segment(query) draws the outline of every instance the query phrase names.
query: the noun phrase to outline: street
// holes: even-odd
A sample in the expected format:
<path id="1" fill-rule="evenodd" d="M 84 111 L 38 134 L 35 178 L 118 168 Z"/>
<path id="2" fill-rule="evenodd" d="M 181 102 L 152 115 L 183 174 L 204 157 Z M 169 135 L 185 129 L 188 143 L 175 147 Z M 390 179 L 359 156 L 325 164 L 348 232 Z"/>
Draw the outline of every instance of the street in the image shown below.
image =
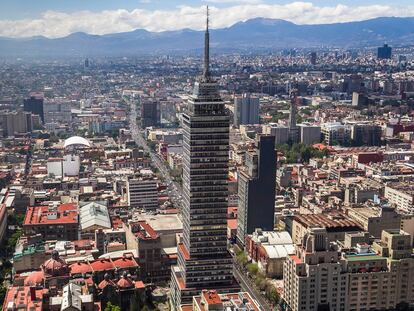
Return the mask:
<path id="1" fill-rule="evenodd" d="M 136 121 L 137 119 L 136 102 L 127 98 L 124 98 L 129 104 L 131 108 L 130 121 L 130 128 L 133 138 L 138 146 L 142 147 L 144 151 L 149 154 L 153 166 L 157 168 L 167 184 L 168 190 L 170 193 L 170 198 L 175 207 L 180 208 L 181 206 L 181 187 L 178 183 L 174 181 L 170 174 L 169 170 L 166 166 L 163 160 L 160 156 L 153 151 L 148 145 L 143 135 L 143 131 L 138 125 Z"/>
<path id="2" fill-rule="evenodd" d="M 272 307 L 269 305 L 267 301 L 263 296 L 256 288 L 253 283 L 251 279 L 249 279 L 245 272 L 241 270 L 239 266 L 235 263 L 233 266 L 233 272 L 235 277 L 238 281 L 240 284 L 242 290 L 248 292 L 257 302 L 264 311 L 271 311 Z"/>

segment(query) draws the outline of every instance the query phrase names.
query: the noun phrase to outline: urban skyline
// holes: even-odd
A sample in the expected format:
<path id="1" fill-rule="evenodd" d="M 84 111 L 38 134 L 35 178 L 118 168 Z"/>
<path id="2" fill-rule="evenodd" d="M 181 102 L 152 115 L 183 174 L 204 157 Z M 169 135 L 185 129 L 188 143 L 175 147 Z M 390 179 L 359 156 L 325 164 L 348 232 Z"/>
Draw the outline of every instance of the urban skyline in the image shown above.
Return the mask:
<path id="1" fill-rule="evenodd" d="M 360 12 L 354 1 L 326 9 L 327 2 L 295 3 L 248 0 L 220 2 L 212 0 L 177 8 L 175 3 L 161 8 L 169 14 L 177 9 L 203 22 L 204 30 L 155 33 L 140 31 L 98 36 L 78 33 L 62 39 L 33 38 L 24 40 L 0 38 L 0 244 L 0 311 L 45 311 L 72 310 L 99 311 L 414 311 L 414 45 L 413 18 L 381 18 L 368 21 L 323 25 L 298 25 L 274 19 L 255 19 L 251 9 L 296 9 L 306 15 L 317 13 L 322 19 L 328 16 Z M 214 28 L 214 20 L 227 23 L 223 14 L 239 18 L 241 8 L 249 20 L 227 29 Z M 105 21 L 109 28 L 119 22 L 115 20 L 85 20 L 98 29 Z M 366 2 L 368 16 L 389 7 Z M 159 12 L 156 0 L 135 3 L 149 8 L 145 12 Z M 40 21 L 33 29 L 61 32 Z M 50 11 L 48 16 L 65 24 L 65 16 Z M 184 17 L 176 25 L 192 22 Z M 15 31 L 13 21 L 6 30 Z M 128 11 L 123 19 L 128 25 Z"/>

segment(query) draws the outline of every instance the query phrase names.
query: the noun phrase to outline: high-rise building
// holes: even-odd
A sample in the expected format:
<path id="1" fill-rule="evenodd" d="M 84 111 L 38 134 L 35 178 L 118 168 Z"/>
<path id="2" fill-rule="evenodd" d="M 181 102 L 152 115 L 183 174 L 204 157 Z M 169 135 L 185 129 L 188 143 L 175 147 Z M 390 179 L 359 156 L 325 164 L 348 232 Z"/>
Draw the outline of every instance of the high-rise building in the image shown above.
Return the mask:
<path id="1" fill-rule="evenodd" d="M 297 247 L 296 254 L 288 257 L 284 264 L 284 286 L 283 297 L 287 304 L 289 310 L 295 311 L 306 310 L 331 310 L 342 311 L 379 310 L 398 310 L 400 306 L 407 305 L 407 310 L 414 305 L 414 297 L 412 293 L 414 289 L 414 262 L 410 235 L 399 230 L 382 230 L 381 238 L 370 245 L 362 241 L 340 250 L 337 243 L 328 241 L 326 230 L 319 228 L 310 228 L 308 233 L 303 238 L 302 245 Z M 366 239 L 364 233 L 361 240 Z"/>
<path id="2" fill-rule="evenodd" d="M 232 259 L 227 247 L 227 221 L 228 195 L 229 128 L 229 116 L 224 103 L 220 97 L 217 84 L 210 75 L 209 66 L 209 35 L 207 18 L 207 28 L 205 34 L 204 69 L 203 74 L 195 84 L 193 94 L 189 98 L 187 110 L 182 116 L 183 128 L 183 200 L 182 204 L 183 236 L 182 243 L 178 243 L 178 265 L 172 268 L 171 293 L 172 305 L 175 310 L 179 309 L 181 304 L 191 303 L 193 295 L 198 295 L 202 289 L 213 289 L 219 292 L 235 292 L 239 286 L 235 283 L 232 271 Z"/>
<path id="3" fill-rule="evenodd" d="M 71 110 L 72 106 L 71 101 L 65 98 L 57 98 L 45 101 L 43 105 L 44 115 L 44 123 L 70 123 L 72 119 L 72 115 Z"/>
<path id="4" fill-rule="evenodd" d="M 297 105 L 298 101 L 297 96 L 297 91 L 296 89 L 292 91 L 291 96 L 290 114 L 289 119 L 289 140 L 292 144 L 300 142 L 299 141 L 299 129 L 296 123 L 297 113 Z"/>
<path id="5" fill-rule="evenodd" d="M 351 127 L 351 138 L 353 146 L 380 146 L 381 144 L 382 129 L 381 126 L 374 124 L 353 124 Z"/>
<path id="6" fill-rule="evenodd" d="M 158 191 L 157 180 L 152 178 L 145 179 L 141 177 L 142 178 L 137 178 L 129 179 L 127 183 L 128 201 L 128 205 L 135 208 L 141 208 L 147 210 L 154 210 L 159 207 L 158 200 Z"/>
<path id="7" fill-rule="evenodd" d="M 147 99 L 141 99 L 141 127 L 144 128 L 159 125 L 161 121 L 160 120 L 160 106 L 159 102 L 152 99 L 145 98 Z"/>
<path id="8" fill-rule="evenodd" d="M 311 52 L 310 57 L 310 62 L 312 65 L 316 65 L 317 59 L 317 53 L 315 52 Z"/>
<path id="9" fill-rule="evenodd" d="M 321 141 L 321 127 L 316 125 L 306 124 L 299 124 L 300 134 L 300 142 L 307 145 L 318 143 Z"/>
<path id="10" fill-rule="evenodd" d="M 289 128 L 285 126 L 283 126 L 276 124 L 270 124 L 263 127 L 263 133 L 269 135 L 273 136 L 275 139 L 275 144 L 278 145 L 287 143 L 289 140 Z"/>
<path id="11" fill-rule="evenodd" d="M 337 145 L 345 145 L 349 144 L 351 137 L 351 131 L 349 126 L 341 124 L 342 123 L 337 122 L 334 122 L 330 123 L 326 123 L 322 124 L 321 130 L 324 142 L 328 145 L 330 146 Z"/>
<path id="12" fill-rule="evenodd" d="M 234 125 L 238 127 L 239 125 L 246 124 L 259 124 L 259 98 L 255 96 L 252 96 L 248 93 L 242 95 L 234 97 Z"/>
<path id="13" fill-rule="evenodd" d="M 32 114 L 29 112 L 23 111 L 0 111 L 0 136 L 6 137 L 10 136 L 14 136 L 17 134 L 25 134 L 31 132 L 33 128 L 32 121 Z"/>
<path id="14" fill-rule="evenodd" d="M 378 48 L 377 54 L 377 58 L 380 59 L 391 59 L 392 55 L 392 48 L 387 45 L 389 44 L 384 44 L 383 46 Z"/>
<path id="15" fill-rule="evenodd" d="M 276 189 L 276 159 L 275 140 L 273 136 L 258 135 L 256 142 L 257 146 L 257 150 L 251 150 L 246 153 L 246 169 L 239 172 L 238 180 L 238 191 L 239 201 L 238 216 L 237 243 L 244 246 L 246 236 L 253 233 L 256 228 L 260 228 L 266 231 L 272 231 L 274 227 L 275 187 Z"/>
<path id="16" fill-rule="evenodd" d="M 44 121 L 44 117 L 43 104 L 44 100 L 43 95 L 42 93 L 34 93 L 34 92 L 30 94 L 30 97 L 24 100 L 24 111 L 30 112 L 35 115 L 38 115 L 41 119 L 43 123 Z"/>

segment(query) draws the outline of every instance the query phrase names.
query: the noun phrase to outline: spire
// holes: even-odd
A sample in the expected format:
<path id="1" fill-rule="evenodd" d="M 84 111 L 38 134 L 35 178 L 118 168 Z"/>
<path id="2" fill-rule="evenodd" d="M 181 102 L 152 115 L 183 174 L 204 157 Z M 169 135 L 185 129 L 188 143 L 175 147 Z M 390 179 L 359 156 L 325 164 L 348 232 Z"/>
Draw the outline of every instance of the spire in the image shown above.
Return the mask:
<path id="1" fill-rule="evenodd" d="M 209 9 L 207 4 L 206 15 L 206 29 L 205 34 L 204 53 L 204 61 L 203 76 L 204 80 L 209 80 L 210 76 L 209 65 Z"/>

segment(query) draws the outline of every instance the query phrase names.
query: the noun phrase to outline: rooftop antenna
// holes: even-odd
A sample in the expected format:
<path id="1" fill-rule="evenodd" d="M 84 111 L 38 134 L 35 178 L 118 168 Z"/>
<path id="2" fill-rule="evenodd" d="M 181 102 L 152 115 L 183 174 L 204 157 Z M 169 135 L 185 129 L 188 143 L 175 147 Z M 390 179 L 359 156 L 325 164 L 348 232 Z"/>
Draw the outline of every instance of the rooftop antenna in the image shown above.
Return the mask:
<path id="1" fill-rule="evenodd" d="M 205 34 L 204 53 L 204 63 L 203 76 L 204 80 L 208 81 L 210 77 L 209 64 L 209 8 L 207 4 L 206 13 L 206 29 Z"/>

